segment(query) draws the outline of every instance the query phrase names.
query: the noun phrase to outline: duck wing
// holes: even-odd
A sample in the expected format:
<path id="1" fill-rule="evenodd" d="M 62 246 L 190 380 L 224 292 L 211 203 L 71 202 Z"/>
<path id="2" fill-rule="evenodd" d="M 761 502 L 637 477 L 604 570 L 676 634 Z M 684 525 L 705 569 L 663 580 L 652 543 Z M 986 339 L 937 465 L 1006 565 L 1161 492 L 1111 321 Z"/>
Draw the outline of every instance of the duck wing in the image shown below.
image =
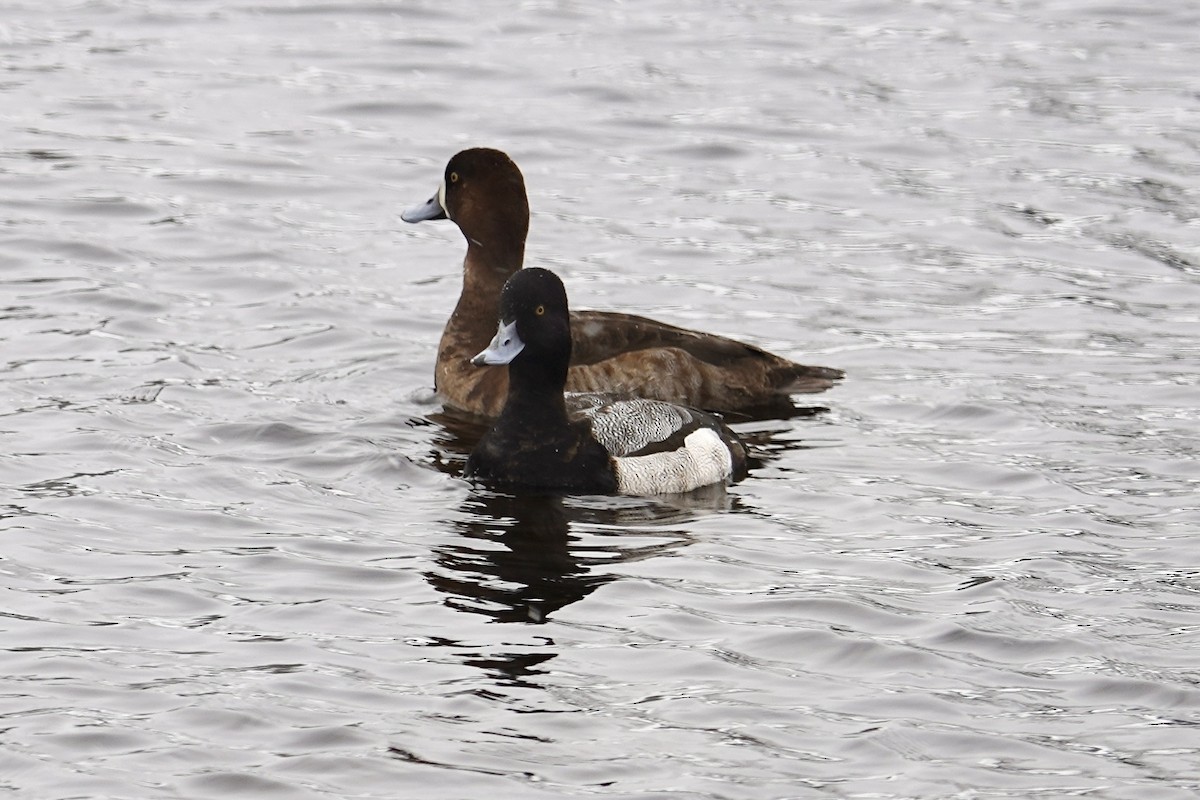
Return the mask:
<path id="1" fill-rule="evenodd" d="M 828 389 L 844 376 L 841 369 L 799 364 L 751 345 L 725 337 L 686 329 L 634 315 L 590 310 L 571 312 L 573 352 L 567 387 L 569 391 L 595 392 L 676 402 L 699 408 L 723 411 L 738 411 L 766 406 L 795 393 L 816 393 Z"/>
<path id="2" fill-rule="evenodd" d="M 614 457 L 639 455 L 674 446 L 679 435 L 697 427 L 697 415 L 689 409 L 668 403 L 650 400 L 624 400 L 613 402 L 601 395 L 567 395 L 568 407 L 574 416 L 585 417 L 590 423 L 593 437 Z"/>

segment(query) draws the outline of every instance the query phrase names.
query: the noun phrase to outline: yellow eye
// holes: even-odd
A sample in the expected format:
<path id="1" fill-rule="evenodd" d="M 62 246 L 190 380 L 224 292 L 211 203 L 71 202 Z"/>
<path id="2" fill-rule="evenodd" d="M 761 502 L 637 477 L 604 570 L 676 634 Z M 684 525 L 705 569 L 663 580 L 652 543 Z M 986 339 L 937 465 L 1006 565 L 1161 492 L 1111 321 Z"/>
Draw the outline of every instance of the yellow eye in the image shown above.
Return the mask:
<path id="1" fill-rule="evenodd" d="M 456 183 L 459 179 L 458 172 L 451 172 L 449 178 L 451 183 Z"/>
<path id="2" fill-rule="evenodd" d="M 545 312 L 545 307 L 542 305 L 538 305 L 535 310 L 535 314 L 538 316 L 542 316 Z"/>

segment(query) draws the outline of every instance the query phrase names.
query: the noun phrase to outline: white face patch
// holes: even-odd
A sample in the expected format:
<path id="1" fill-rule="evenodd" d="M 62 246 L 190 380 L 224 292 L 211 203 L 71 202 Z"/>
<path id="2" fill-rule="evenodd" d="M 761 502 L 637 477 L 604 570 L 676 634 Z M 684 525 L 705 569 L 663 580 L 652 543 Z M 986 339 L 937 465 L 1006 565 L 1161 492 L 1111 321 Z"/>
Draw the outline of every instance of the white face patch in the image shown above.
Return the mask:
<path id="1" fill-rule="evenodd" d="M 453 219 L 448 209 L 446 201 L 446 184 L 444 176 L 439 185 L 437 196 L 438 202 L 447 218 L 448 219 Z"/>
<path id="2" fill-rule="evenodd" d="M 619 457 L 614 459 L 619 493 L 631 495 L 649 495 L 687 492 L 697 488 L 727 480 L 732 473 L 732 456 L 728 447 L 716 431 L 708 428 L 701 428 L 686 436 L 682 448 L 672 451 L 632 457 Z"/>

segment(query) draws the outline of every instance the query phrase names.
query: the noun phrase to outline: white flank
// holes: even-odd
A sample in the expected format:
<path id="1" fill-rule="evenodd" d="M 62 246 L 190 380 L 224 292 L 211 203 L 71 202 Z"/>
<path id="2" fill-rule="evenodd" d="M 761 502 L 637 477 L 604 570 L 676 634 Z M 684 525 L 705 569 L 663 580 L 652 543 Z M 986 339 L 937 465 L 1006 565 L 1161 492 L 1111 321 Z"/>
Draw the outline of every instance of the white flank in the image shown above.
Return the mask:
<path id="1" fill-rule="evenodd" d="M 727 446 L 713 429 L 701 428 L 685 437 L 684 447 L 674 451 L 631 457 L 614 458 L 619 493 L 629 495 L 645 495 L 687 492 L 700 487 L 726 480 L 732 474 L 732 456 Z"/>

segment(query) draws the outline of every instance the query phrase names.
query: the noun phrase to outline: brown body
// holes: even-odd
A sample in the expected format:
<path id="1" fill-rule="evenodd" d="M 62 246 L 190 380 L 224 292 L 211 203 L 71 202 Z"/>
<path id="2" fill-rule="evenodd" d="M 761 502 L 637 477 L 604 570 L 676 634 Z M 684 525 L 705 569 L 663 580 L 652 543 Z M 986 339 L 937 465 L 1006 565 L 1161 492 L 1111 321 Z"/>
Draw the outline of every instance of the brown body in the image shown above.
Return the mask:
<path id="1" fill-rule="evenodd" d="M 728 338 L 696 332 L 628 314 L 592 311 L 571 312 L 573 351 L 566 391 L 590 391 L 675 402 L 712 411 L 748 413 L 789 403 L 788 394 L 823 392 L 843 376 L 840 370 L 802 365 Z M 523 179 L 516 165 L 502 152 L 483 148 L 459 152 L 446 167 L 444 188 L 434 200 L 463 233 L 469 245 L 463 267 L 463 290 L 440 340 L 434 384 L 449 407 L 490 418 L 498 414 L 507 392 L 507 368 L 478 369 L 469 360 L 487 346 L 495 330 L 500 293 L 508 277 L 522 267 L 529 212 Z M 428 214 L 411 221 L 438 217 Z"/>

